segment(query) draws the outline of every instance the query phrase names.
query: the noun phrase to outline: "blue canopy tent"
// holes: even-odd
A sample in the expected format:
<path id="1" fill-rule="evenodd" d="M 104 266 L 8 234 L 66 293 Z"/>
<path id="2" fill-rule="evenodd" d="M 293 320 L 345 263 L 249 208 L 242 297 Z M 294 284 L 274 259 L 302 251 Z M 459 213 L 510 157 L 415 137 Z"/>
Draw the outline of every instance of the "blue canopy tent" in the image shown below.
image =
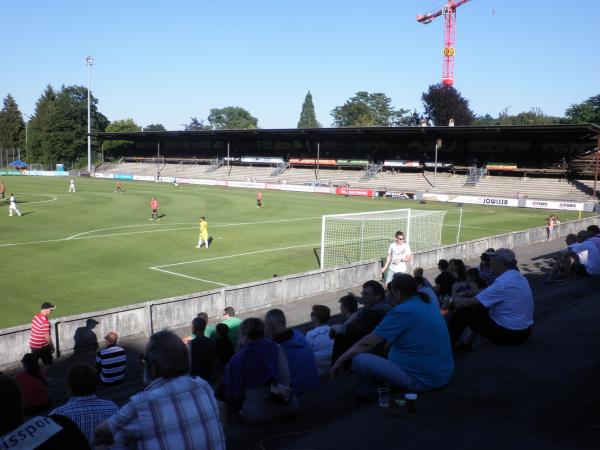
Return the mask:
<path id="1" fill-rule="evenodd" d="M 20 160 L 17 160 L 9 164 L 9 166 L 17 168 L 27 168 L 28 166 L 28 164 Z"/>

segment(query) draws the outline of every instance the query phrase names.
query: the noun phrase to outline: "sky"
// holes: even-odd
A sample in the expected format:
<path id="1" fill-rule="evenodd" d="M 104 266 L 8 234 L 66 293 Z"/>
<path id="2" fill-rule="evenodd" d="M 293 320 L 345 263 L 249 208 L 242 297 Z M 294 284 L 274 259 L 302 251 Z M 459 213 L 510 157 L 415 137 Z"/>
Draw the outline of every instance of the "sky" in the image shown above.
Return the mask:
<path id="1" fill-rule="evenodd" d="M 90 84 L 100 110 L 110 121 L 131 118 L 140 126 L 161 123 L 169 130 L 179 130 L 194 117 L 206 120 L 211 108 L 241 106 L 259 119 L 259 128 L 296 128 L 306 91 L 311 91 L 318 120 L 324 127 L 332 125 L 331 110 L 343 104 L 358 91 L 382 92 L 392 99 L 393 107 L 422 111 L 421 95 L 429 86 L 440 82 L 442 69 L 443 16 L 426 25 L 416 22 L 416 15 L 439 9 L 445 0 L 414 0 L 225 0 L 210 2 L 203 0 L 103 0 L 6 1 L 0 4 L 3 21 L 0 31 L 0 98 L 12 94 L 23 113 L 31 115 L 45 86 L 87 85 L 86 55 L 94 56 Z M 600 69 L 597 0 L 472 0 L 457 9 L 455 85 L 477 114 L 497 115 L 506 108 L 511 115 L 537 107 L 547 114 L 562 116 L 568 107 L 600 93 Z"/>

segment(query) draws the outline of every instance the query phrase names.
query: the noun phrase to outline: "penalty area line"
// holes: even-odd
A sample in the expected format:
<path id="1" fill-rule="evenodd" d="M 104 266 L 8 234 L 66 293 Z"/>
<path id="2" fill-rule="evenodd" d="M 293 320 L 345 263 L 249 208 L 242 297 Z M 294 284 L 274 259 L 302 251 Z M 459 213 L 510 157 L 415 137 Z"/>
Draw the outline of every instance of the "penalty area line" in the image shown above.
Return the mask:
<path id="1" fill-rule="evenodd" d="M 156 267 L 150 267 L 149 269 L 165 273 L 172 275 L 203 282 L 217 285 L 225 287 L 229 286 L 229 285 L 213 281 L 190 276 L 166 270 Z"/>

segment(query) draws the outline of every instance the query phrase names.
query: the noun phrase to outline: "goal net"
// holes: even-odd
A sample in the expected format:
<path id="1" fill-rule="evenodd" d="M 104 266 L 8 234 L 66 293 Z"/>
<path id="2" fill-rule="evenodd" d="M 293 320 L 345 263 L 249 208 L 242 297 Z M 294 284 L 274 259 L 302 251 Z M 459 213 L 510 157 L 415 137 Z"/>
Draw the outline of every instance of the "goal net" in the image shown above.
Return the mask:
<path id="1" fill-rule="evenodd" d="M 397 231 L 403 231 L 412 252 L 429 250 L 440 246 L 443 220 L 447 211 L 434 211 L 407 209 L 394 210 L 347 214 L 329 215 L 322 216 L 321 259 L 321 268 L 335 267 L 353 262 L 374 259 L 380 259 L 386 255 L 389 246 L 394 240 L 394 236 Z"/>

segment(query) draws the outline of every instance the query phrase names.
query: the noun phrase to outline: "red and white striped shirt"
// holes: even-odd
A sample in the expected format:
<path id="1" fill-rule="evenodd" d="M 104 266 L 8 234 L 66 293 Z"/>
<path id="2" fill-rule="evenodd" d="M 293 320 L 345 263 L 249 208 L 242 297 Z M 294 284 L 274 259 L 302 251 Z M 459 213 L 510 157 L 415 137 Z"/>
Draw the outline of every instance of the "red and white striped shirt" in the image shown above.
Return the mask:
<path id="1" fill-rule="evenodd" d="M 50 323 L 47 317 L 40 313 L 38 313 L 33 317 L 31 327 L 31 334 L 29 342 L 30 349 L 36 349 L 44 347 L 49 344 L 45 336 L 46 334 L 50 334 L 51 329 L 50 327 Z"/>

